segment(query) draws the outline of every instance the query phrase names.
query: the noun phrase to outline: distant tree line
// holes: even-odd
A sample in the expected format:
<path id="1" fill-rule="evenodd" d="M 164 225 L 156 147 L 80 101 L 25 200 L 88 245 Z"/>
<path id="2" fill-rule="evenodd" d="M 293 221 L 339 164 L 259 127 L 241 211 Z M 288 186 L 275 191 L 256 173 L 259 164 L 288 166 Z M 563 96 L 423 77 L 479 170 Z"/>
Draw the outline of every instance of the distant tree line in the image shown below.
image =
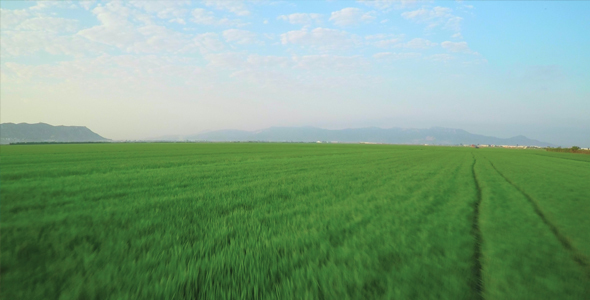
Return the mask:
<path id="1" fill-rule="evenodd" d="M 36 145 L 55 144 L 93 144 L 106 143 L 110 143 L 112 142 L 104 141 L 85 141 L 83 142 L 17 142 L 9 143 L 9 145 Z"/>
<path id="2" fill-rule="evenodd" d="M 567 148 L 555 147 L 557 148 L 547 147 L 545 151 L 558 152 L 575 153 L 590 154 L 590 150 L 582 150 L 580 147 L 576 146 L 572 146 L 571 148 Z"/>

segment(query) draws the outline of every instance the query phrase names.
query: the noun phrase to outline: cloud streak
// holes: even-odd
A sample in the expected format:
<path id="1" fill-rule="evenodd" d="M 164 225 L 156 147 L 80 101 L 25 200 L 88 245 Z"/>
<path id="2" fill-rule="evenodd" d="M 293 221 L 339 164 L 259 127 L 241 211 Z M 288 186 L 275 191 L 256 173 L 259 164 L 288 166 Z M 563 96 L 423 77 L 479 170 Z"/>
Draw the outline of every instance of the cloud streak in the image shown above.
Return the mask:
<path id="1" fill-rule="evenodd" d="M 361 10 L 362 9 L 349 7 L 338 11 L 332 12 L 329 20 L 333 22 L 335 25 L 342 26 L 351 26 L 359 24 L 373 21 L 376 17 L 374 12 L 368 12 L 366 13 Z"/>

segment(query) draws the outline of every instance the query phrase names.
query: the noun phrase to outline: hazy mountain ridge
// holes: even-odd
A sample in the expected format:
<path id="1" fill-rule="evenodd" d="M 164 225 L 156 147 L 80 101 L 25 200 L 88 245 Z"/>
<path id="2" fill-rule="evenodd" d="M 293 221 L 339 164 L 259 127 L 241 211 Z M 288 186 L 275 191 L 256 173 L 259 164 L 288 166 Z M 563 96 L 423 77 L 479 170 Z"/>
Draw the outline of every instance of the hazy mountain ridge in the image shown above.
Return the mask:
<path id="1" fill-rule="evenodd" d="M 320 141 L 350 143 L 364 142 L 398 144 L 419 144 L 442 145 L 473 144 L 548 146 L 555 146 L 549 143 L 530 139 L 521 135 L 509 138 L 499 138 L 469 133 L 465 130 L 437 127 L 426 129 L 384 128 L 373 127 L 332 130 L 313 127 L 272 127 L 256 131 L 228 130 L 211 131 L 193 135 L 179 136 L 171 135 L 154 139 L 160 141 L 200 141 L 221 142 L 244 141 L 279 142 L 313 142 Z M 22 123 L 17 124 L 11 123 L 0 124 L 0 144 L 24 142 L 96 142 L 109 140 L 82 126 L 54 126 L 43 123 L 32 124 Z"/>
<path id="2" fill-rule="evenodd" d="M 4 123 L 0 125 L 0 144 L 18 143 L 27 142 L 92 142 L 107 141 L 109 140 L 101 136 L 84 126 L 54 126 L 43 123 L 32 124 L 24 123 L 14 124 L 16 123 Z"/>
<path id="3" fill-rule="evenodd" d="M 383 128 L 374 127 L 331 130 L 312 127 L 273 127 L 256 131 L 224 130 L 214 131 L 193 135 L 184 136 L 183 140 L 194 141 L 204 141 L 219 142 L 242 141 L 287 142 L 299 142 L 334 141 L 346 143 L 365 142 L 400 144 L 420 144 L 443 145 L 472 144 L 513 145 L 542 146 L 554 146 L 549 143 L 530 139 L 521 135 L 509 138 L 500 138 L 470 133 L 464 130 L 439 127 L 435 127 L 427 129 Z"/>

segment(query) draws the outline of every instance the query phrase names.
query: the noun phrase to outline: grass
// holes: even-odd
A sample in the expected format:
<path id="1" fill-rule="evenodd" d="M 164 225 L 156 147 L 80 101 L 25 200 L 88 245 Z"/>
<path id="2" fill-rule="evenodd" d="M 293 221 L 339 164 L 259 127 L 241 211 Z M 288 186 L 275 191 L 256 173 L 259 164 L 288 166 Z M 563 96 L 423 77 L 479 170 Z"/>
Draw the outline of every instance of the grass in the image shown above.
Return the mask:
<path id="1" fill-rule="evenodd" d="M 515 153 L 511 155 L 504 155 L 498 152 L 484 153 L 501 174 L 507 178 L 516 188 L 522 194 L 535 204 L 550 224 L 556 228 L 580 254 L 589 265 L 590 263 L 590 240 L 587 235 L 590 227 L 590 171 L 590 159 L 571 159 L 576 154 L 568 154 L 545 156 L 540 159 L 536 156 L 526 155 L 527 153 Z"/>
<path id="2" fill-rule="evenodd" d="M 582 299 L 588 294 L 590 279 L 584 265 L 575 260 L 588 258 L 586 233 L 590 227 L 585 219 L 590 194 L 584 181 L 590 174 L 587 161 L 573 154 L 496 149 L 371 145 L 279 144 L 84 144 L 76 145 L 13 145 L 0 147 L 1 247 L 1 299 L 414 299 L 547 299 L 548 295 L 563 299 Z M 533 199 L 544 214 L 541 218 L 529 200 Z M 544 176 L 543 167 L 550 169 L 554 179 Z M 560 238 L 571 244 L 569 250 Z"/>
<path id="3" fill-rule="evenodd" d="M 483 254 L 482 265 L 484 272 L 485 299 L 583 299 L 590 295 L 590 287 L 584 273 L 584 268 L 578 265 L 567 248 L 563 246 L 560 240 L 552 231 L 550 225 L 538 213 L 527 197 L 495 170 L 491 163 L 481 155 L 477 155 L 478 161 L 476 169 L 482 188 L 482 197 L 480 227 L 482 234 L 485 238 L 482 247 Z"/>

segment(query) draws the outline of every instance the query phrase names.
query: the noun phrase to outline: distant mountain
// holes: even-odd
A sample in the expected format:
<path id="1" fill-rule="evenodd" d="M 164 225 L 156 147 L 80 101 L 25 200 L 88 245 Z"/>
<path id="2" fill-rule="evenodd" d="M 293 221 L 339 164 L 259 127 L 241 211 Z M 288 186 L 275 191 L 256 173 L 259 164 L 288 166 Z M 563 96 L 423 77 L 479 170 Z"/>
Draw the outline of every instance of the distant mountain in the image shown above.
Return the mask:
<path id="1" fill-rule="evenodd" d="M 82 126 L 54 126 L 43 123 L 32 124 L 22 123 L 17 124 L 11 123 L 0 124 L 0 144 L 4 144 L 22 142 L 92 142 L 107 141 L 109 140 L 95 133 L 86 127 Z"/>
<path id="2" fill-rule="evenodd" d="M 240 141 L 287 142 L 297 142 L 334 141 L 346 143 L 365 142 L 399 144 L 419 144 L 442 145 L 475 144 L 510 145 L 545 146 L 554 146 L 550 143 L 529 139 L 524 136 L 517 136 L 510 138 L 499 138 L 469 133 L 465 130 L 436 127 L 427 129 L 379 128 L 375 127 L 337 130 L 330 130 L 311 127 L 272 127 L 258 131 L 222 130 L 181 137 L 185 140 L 194 141 L 208 141 L 217 142 Z M 178 138 L 173 138 L 172 140 L 178 140 Z"/>

